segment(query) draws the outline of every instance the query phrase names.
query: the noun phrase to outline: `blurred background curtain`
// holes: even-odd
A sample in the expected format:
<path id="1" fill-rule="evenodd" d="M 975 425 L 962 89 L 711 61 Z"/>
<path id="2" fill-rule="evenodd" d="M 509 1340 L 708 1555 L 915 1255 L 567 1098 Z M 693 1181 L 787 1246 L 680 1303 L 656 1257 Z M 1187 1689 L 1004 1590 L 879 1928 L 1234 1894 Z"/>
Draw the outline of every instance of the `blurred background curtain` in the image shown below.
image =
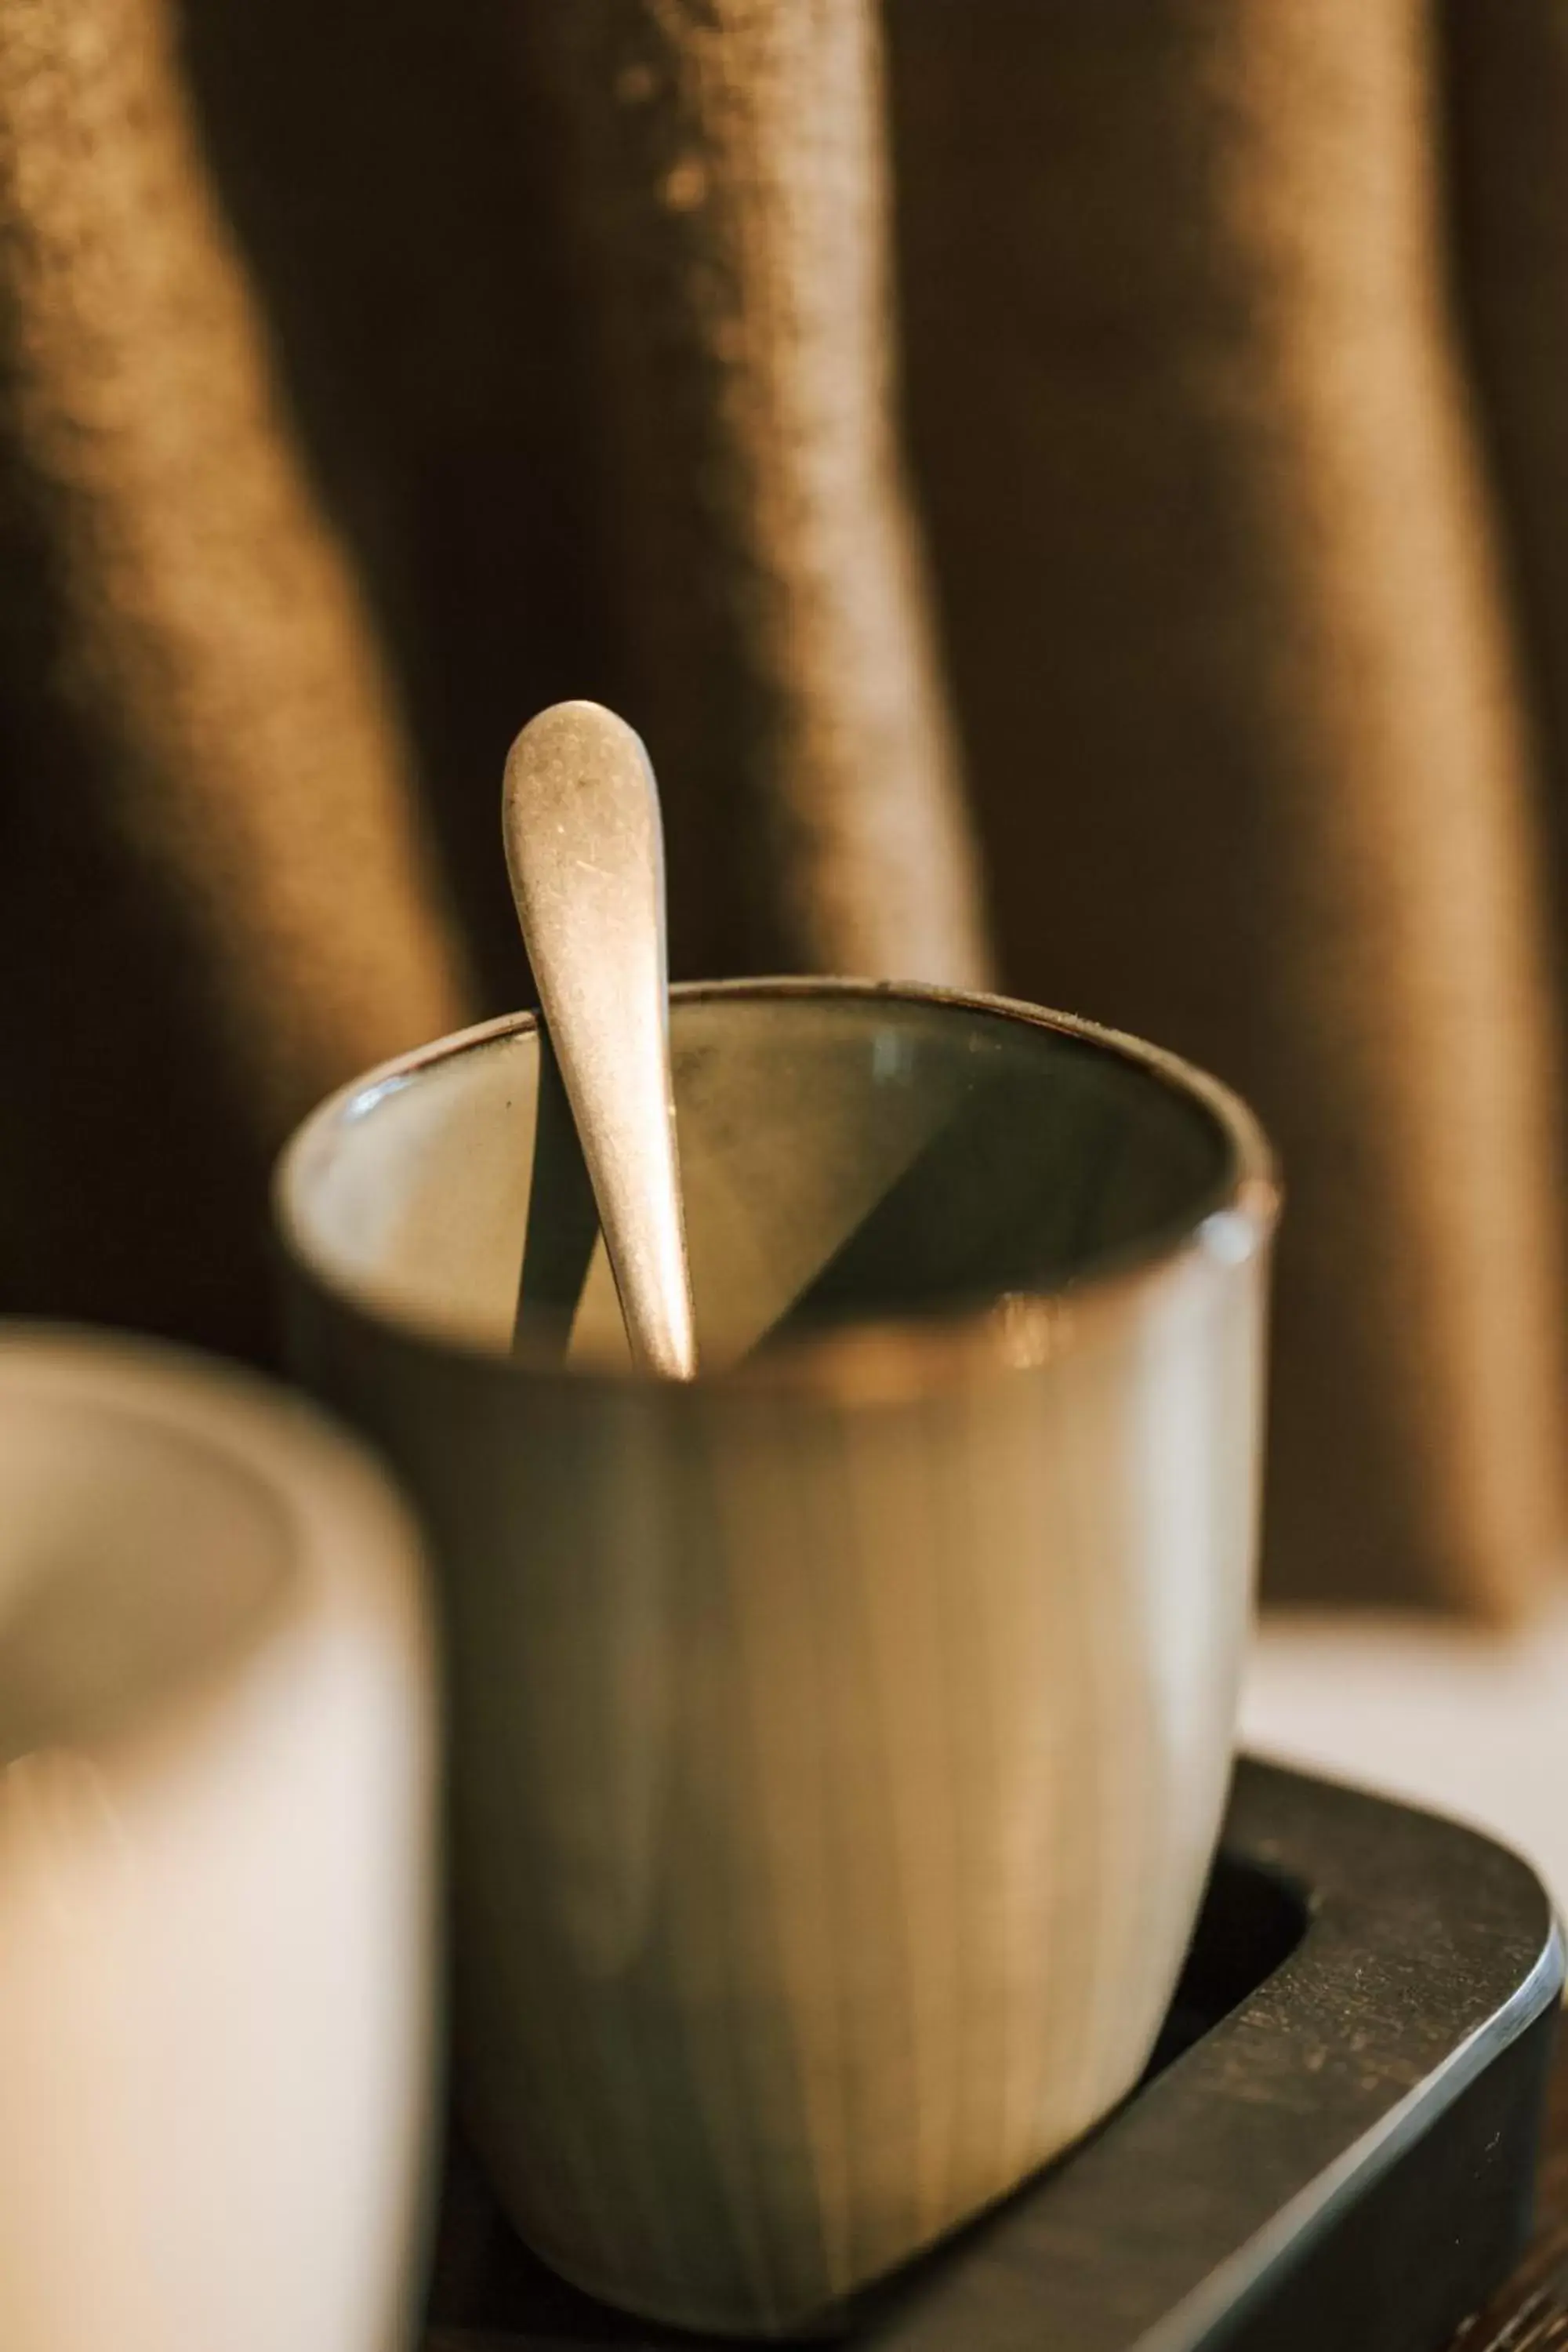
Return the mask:
<path id="1" fill-rule="evenodd" d="M 1512 1609 L 1557 1568 L 1563 1523 L 1559 1031 L 1568 733 L 1568 5 L 1534 0 L 0 0 L 0 920 L 4 924 L 0 1300 L 8 1310 L 127 1322 L 258 1356 L 269 1347 L 264 1195 L 270 1154 L 321 1091 L 381 1055 L 529 996 L 497 839 L 498 778 L 510 735 L 542 703 L 594 694 L 643 730 L 665 782 L 678 971 L 833 969 L 984 982 L 1138 1029 L 1215 1067 L 1257 1102 L 1287 1165 L 1266 1570 L 1275 1594 Z"/>

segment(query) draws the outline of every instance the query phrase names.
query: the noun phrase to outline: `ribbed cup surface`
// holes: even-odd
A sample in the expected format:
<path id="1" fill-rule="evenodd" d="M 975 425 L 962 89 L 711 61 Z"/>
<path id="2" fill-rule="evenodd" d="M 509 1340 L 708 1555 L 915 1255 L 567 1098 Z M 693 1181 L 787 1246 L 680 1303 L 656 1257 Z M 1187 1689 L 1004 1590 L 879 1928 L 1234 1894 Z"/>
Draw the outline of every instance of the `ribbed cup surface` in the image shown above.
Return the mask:
<path id="1" fill-rule="evenodd" d="M 308 1374 L 389 1447 L 426 1510 L 444 1570 L 448 1623 L 461 2084 L 470 2122 L 519 2228 L 567 2276 L 631 2308 L 694 2326 L 769 2333 L 794 2326 L 1001 2195 L 1096 2119 L 1134 2081 L 1153 2040 L 1191 1928 L 1224 1797 L 1252 1570 L 1263 1278 L 1272 1202 L 1257 1139 L 1218 1092 L 1107 1041 L 960 1001 L 778 988 L 683 997 L 673 1023 L 700 1325 L 714 1353 L 789 1309 L 773 1349 L 689 1389 L 596 1375 L 503 1354 L 526 1216 L 529 1033 L 502 1027 L 328 1106 L 293 1151 L 281 1205 L 299 1267 L 297 1346 Z"/>

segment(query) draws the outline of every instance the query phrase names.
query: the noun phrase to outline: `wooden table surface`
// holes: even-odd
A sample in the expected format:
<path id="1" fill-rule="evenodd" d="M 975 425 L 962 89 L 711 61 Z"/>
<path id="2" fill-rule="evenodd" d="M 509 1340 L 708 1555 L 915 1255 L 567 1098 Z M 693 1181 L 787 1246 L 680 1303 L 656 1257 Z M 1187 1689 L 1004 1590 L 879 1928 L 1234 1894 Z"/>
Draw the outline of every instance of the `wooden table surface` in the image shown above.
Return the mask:
<path id="1" fill-rule="evenodd" d="M 1449 2352 L 1568 2352 L 1568 2021 L 1565 2017 L 1559 2037 L 1540 2179 L 1535 2231 L 1529 2251 L 1515 2273 L 1481 2311 L 1460 2329 Z"/>

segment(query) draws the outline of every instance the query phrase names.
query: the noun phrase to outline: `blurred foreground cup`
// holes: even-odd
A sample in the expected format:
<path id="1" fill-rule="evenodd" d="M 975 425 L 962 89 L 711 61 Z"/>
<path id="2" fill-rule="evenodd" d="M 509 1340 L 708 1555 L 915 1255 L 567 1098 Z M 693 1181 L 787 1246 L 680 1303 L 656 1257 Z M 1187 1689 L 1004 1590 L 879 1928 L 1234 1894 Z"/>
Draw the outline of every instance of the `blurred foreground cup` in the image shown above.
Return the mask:
<path id="1" fill-rule="evenodd" d="M 472 2135 L 520 2231 L 566 2277 L 639 2313 L 698 2327 L 774 2334 L 798 2326 L 986 2205 L 1088 2127 L 1134 2082 L 1152 2045 L 1193 1925 L 1224 1801 L 1253 1570 L 1265 1277 L 1276 1201 L 1267 1149 L 1244 1107 L 1206 1077 L 1139 1043 L 1001 1000 L 846 982 L 771 982 L 678 989 L 671 1042 L 703 1374 L 690 1386 L 630 1377 L 601 1258 L 590 1269 L 567 1356 L 547 1318 L 513 1328 L 535 1150 L 536 1030 L 520 1015 L 443 1041 L 345 1089 L 300 1131 L 279 1172 L 298 1370 L 386 1446 L 429 1521 L 449 1634 L 460 2094 Z"/>
<path id="2" fill-rule="evenodd" d="M 427 2151 L 431 2029 L 432 1681 L 412 1528 L 379 1471 L 313 1413 L 255 1382 L 150 1345 L 0 1324 L 0 2345 L 11 2352 L 374 2352 L 408 2342 Z"/>

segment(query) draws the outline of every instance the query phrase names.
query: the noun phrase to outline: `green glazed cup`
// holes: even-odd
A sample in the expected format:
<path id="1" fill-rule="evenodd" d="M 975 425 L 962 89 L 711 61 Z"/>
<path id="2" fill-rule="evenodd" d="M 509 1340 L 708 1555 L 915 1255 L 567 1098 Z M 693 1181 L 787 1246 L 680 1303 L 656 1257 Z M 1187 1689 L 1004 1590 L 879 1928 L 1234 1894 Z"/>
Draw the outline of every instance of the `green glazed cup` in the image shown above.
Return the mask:
<path id="1" fill-rule="evenodd" d="M 1137 1041 L 1000 999 L 849 982 L 777 980 L 676 990 L 670 1035 L 703 1374 L 683 1386 L 629 1373 L 602 1261 L 590 1270 L 570 1351 L 512 1331 L 533 1161 L 538 1036 L 524 1014 L 447 1038 L 353 1085 L 312 1115 L 284 1156 L 277 1185 L 298 1373 L 389 1454 L 426 1519 L 440 1574 L 447 1639 L 458 2087 L 470 2130 L 517 2228 L 565 2276 L 630 2310 L 695 2327 L 769 2335 L 797 2328 L 995 2200 L 1091 2126 L 1138 2078 L 1173 1989 L 1221 1818 L 1253 1580 L 1267 1265 L 1277 1199 L 1268 1150 L 1247 1111 L 1215 1082 Z"/>

